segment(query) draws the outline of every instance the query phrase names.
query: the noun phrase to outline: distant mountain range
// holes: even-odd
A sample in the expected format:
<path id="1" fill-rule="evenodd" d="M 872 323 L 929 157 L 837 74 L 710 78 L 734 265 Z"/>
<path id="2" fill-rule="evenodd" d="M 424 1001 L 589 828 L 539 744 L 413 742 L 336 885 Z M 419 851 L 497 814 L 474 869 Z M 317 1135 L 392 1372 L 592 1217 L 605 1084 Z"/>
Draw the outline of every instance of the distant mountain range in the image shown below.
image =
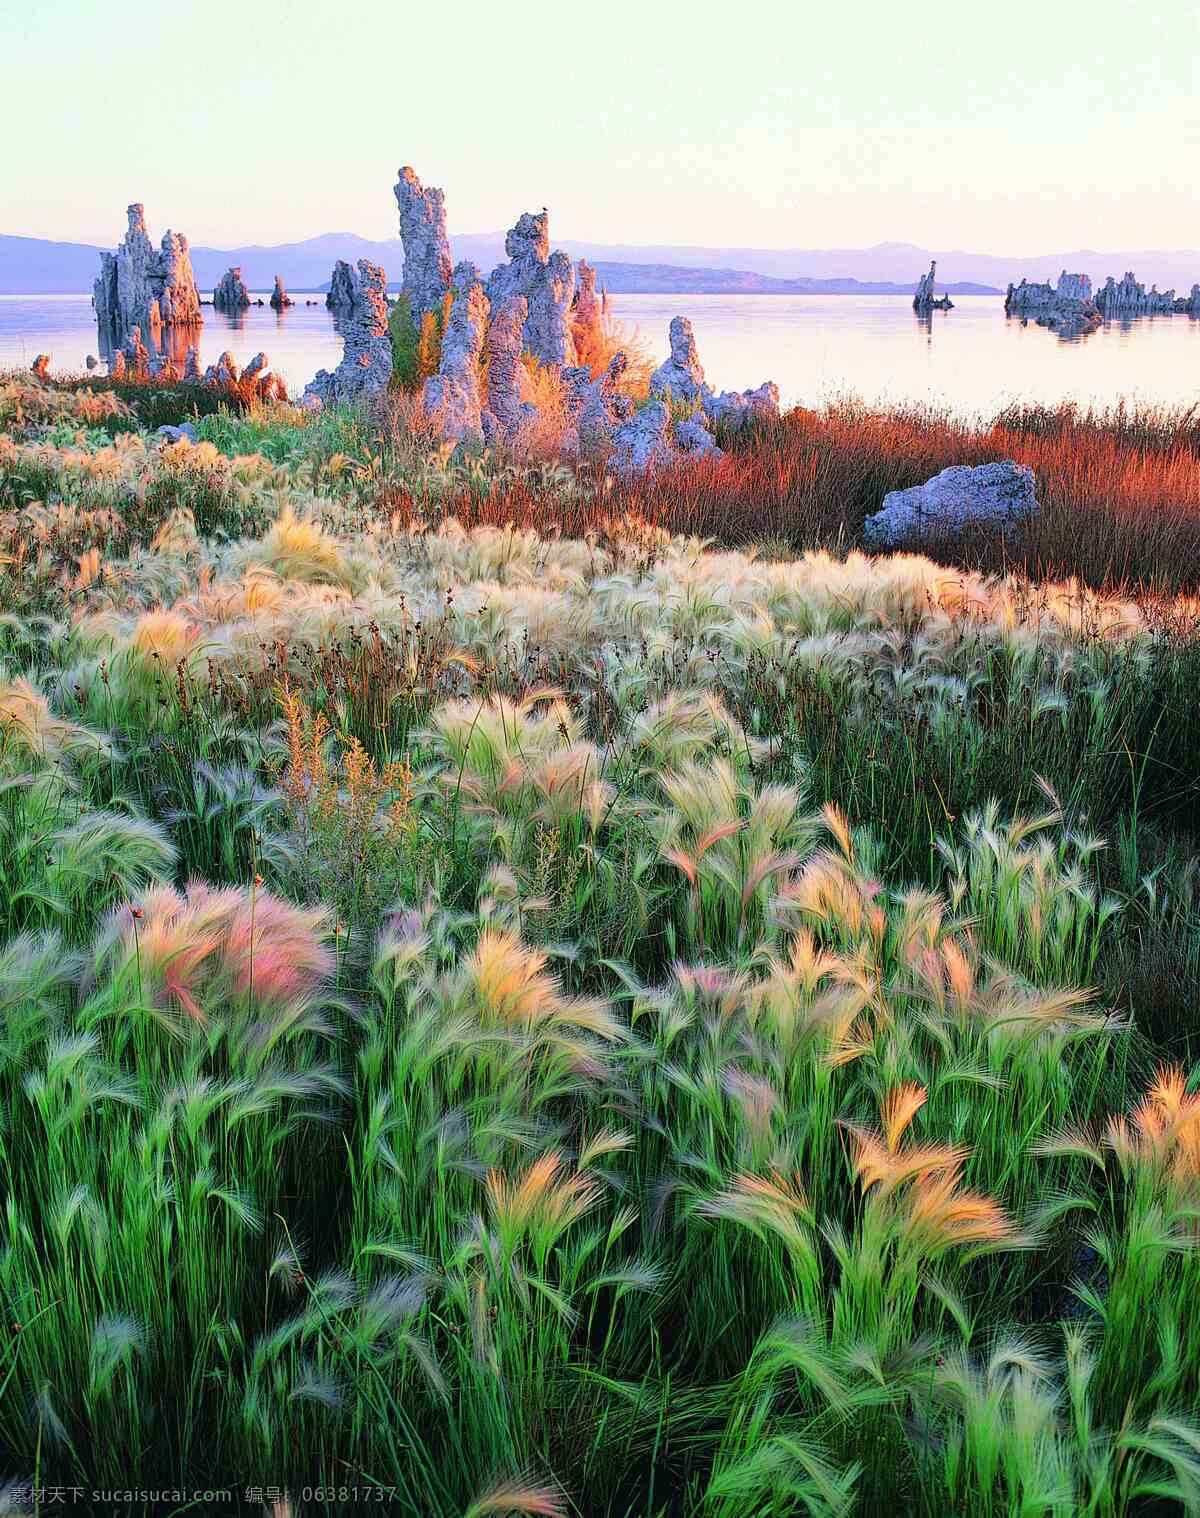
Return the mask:
<path id="1" fill-rule="evenodd" d="M 1142 281 L 1185 291 L 1200 278 L 1200 251 L 1129 250 L 1104 253 L 1088 250 L 1030 256 L 1004 256 L 926 249 L 913 244 L 890 242 L 863 249 L 790 250 L 597 243 L 555 239 L 572 258 L 584 257 L 596 265 L 604 282 L 613 293 L 910 293 L 934 257 L 938 261 L 939 287 L 953 294 L 1001 293 L 1009 281 L 1057 279 L 1062 268 L 1090 274 L 1094 283 L 1132 268 Z M 277 272 L 295 292 L 327 290 L 334 260 L 368 258 L 385 267 L 395 287 L 404 259 L 399 239 L 372 241 L 350 233 L 330 233 L 293 243 L 220 249 L 196 246 L 190 252 L 200 288 L 209 291 L 231 265 L 239 265 L 250 288 L 269 289 Z M 99 249 L 90 245 L 0 234 L 0 294 L 89 292 L 99 267 Z M 453 257 L 472 259 L 485 273 L 505 258 L 503 232 L 452 236 Z"/>

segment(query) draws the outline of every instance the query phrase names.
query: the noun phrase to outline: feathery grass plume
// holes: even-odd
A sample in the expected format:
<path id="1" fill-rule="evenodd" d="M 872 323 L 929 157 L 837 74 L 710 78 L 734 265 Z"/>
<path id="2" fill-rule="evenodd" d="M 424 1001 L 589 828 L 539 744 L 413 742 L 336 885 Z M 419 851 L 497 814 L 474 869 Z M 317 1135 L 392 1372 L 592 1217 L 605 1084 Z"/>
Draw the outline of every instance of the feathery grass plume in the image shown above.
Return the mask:
<path id="1" fill-rule="evenodd" d="M 178 1006 L 193 1023 L 203 1026 L 223 1009 L 230 995 L 271 1009 L 276 1017 L 283 1017 L 289 1007 L 300 1008 L 325 994 L 334 968 L 328 914 L 322 909 L 305 910 L 254 887 L 214 889 L 202 881 L 192 881 L 182 893 L 169 886 L 154 888 L 114 911 L 94 947 L 95 976 L 105 970 L 143 986 L 145 994 L 159 998 L 167 1010 Z"/>
<path id="2" fill-rule="evenodd" d="M 644 782 L 653 785 L 664 772 L 677 770 L 686 765 L 702 763 L 723 750 L 737 765 L 763 756 L 765 746 L 760 741 L 752 739 L 732 717 L 717 694 L 703 690 L 671 690 L 637 715 L 629 727 L 626 744 Z"/>
<path id="3" fill-rule="evenodd" d="M 744 944 L 763 926 L 767 899 L 778 876 L 789 876 L 811 849 L 817 836 L 817 821 L 803 809 L 803 794 L 799 788 L 779 785 L 757 787 L 741 778 L 727 759 L 716 759 L 709 765 L 689 764 L 661 775 L 661 787 L 667 801 L 654 811 L 660 856 L 679 870 L 688 885 L 682 926 L 690 946 L 702 949 Z"/>
<path id="4" fill-rule="evenodd" d="M 54 713 L 45 696 L 26 678 L 21 677 L 0 684 L 0 759 L 12 754 L 26 762 L 34 761 L 61 767 L 86 756 L 108 759 L 114 757 L 117 749 L 110 738 Z"/>
<path id="5" fill-rule="evenodd" d="M 531 1518 L 566 1518 L 568 1511 L 567 1502 L 560 1489 L 554 1486 L 536 1483 L 528 1474 L 519 1474 L 512 1477 L 498 1479 L 486 1486 L 465 1511 L 463 1518 L 512 1518 L 516 1515 L 527 1515 Z"/>
<path id="6" fill-rule="evenodd" d="M 1025 970 L 1036 979 L 1049 977 L 1062 983 L 1086 984 L 1093 976 L 1103 931 L 1122 908 L 1118 898 L 1100 891 L 1092 864 L 1105 841 L 1062 829 L 1063 813 L 1054 794 L 1046 787 L 1052 808 L 1038 817 L 1018 817 L 1002 825 L 996 800 L 966 817 L 961 826 L 963 844 L 957 848 L 943 837 L 937 847 L 954 874 L 948 885 L 953 908 L 965 907 L 975 918 L 984 947 L 1016 970 Z M 1037 836 L 1053 830 L 1055 837 Z"/>
<path id="7" fill-rule="evenodd" d="M 551 1150 L 531 1163 L 523 1173 L 515 1177 L 496 1171 L 489 1172 L 486 1184 L 489 1212 L 506 1253 L 511 1254 L 519 1241 L 529 1239 L 536 1253 L 542 1258 L 557 1238 L 593 1208 L 601 1193 L 600 1183 L 581 1172 L 573 1174 L 566 1171 L 564 1156 Z"/>
<path id="8" fill-rule="evenodd" d="M 968 1155 L 966 1149 L 942 1145 L 905 1144 L 901 1142 L 917 1113 L 926 1105 L 927 1091 L 913 1083 L 890 1090 L 883 1098 L 880 1111 L 882 1134 L 848 1122 L 843 1124 L 853 1143 L 852 1168 L 869 1207 L 893 1232 L 900 1253 L 932 1262 L 950 1249 L 1012 1249 L 1028 1243 L 995 1200 L 964 1188 L 961 1175 Z"/>
<path id="9" fill-rule="evenodd" d="M 246 541 L 239 545 L 229 563 L 236 574 L 265 568 L 284 581 L 346 585 L 350 583 L 350 567 L 337 541 L 318 522 L 299 519 L 290 506 L 284 509 L 269 530 L 261 539 Z"/>
<path id="10" fill-rule="evenodd" d="M 522 944 L 514 933 L 484 927 L 463 966 L 462 990 L 456 994 L 475 1016 L 481 1029 L 521 1035 L 531 1047 L 543 1046 L 562 1051 L 590 1068 L 600 1045 L 621 1042 L 627 1034 L 606 1002 L 599 998 L 581 998 L 564 995 L 557 980 L 545 970 L 548 954 Z"/>

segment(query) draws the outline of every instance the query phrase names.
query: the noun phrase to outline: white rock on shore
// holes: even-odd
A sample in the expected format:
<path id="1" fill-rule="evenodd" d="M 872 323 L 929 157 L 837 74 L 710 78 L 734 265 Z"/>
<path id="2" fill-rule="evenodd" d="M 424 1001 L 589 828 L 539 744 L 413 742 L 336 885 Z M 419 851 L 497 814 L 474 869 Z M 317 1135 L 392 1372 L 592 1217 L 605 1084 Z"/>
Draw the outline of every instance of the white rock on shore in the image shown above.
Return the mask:
<path id="1" fill-rule="evenodd" d="M 958 533 L 977 525 L 1007 528 L 1027 519 L 1039 509 L 1035 491 L 1036 483 L 1032 469 L 1009 460 L 974 467 L 963 465 L 947 468 L 922 485 L 886 494 L 882 509 L 864 522 L 864 539 L 874 546 L 885 547 L 925 538 Z"/>

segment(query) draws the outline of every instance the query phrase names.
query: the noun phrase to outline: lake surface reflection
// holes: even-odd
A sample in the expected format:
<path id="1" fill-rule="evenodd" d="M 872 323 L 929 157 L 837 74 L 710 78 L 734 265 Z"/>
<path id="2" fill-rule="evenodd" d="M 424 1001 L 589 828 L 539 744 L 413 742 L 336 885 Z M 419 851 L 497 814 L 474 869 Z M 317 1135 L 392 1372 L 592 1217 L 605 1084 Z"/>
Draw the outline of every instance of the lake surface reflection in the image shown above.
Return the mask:
<path id="1" fill-rule="evenodd" d="M 676 313 L 691 317 L 708 379 L 719 388 L 747 389 L 771 377 L 778 383 L 785 404 L 810 404 L 848 392 L 882 403 L 933 401 L 947 403 L 960 413 L 987 416 L 1011 401 L 1110 403 L 1123 398 L 1176 405 L 1200 402 L 1200 322 L 1184 315 L 1149 317 L 1111 323 L 1084 337 L 1064 340 L 1051 331 L 1005 317 L 1000 297 L 958 296 L 954 310 L 918 318 L 903 296 L 624 295 L 611 297 L 612 312 L 658 360 L 666 355 L 668 322 Z M 322 296 L 295 295 L 297 305 L 278 314 L 265 304 L 231 316 L 206 307 L 198 344 L 202 366 L 229 350 L 241 365 L 262 349 L 295 394 L 323 367 L 334 368 L 341 357 L 341 340 Z M 50 353 L 54 371 L 82 370 L 87 354 L 101 355 L 90 297 L 82 296 L 0 296 L 0 367 L 27 366 L 39 351 Z"/>

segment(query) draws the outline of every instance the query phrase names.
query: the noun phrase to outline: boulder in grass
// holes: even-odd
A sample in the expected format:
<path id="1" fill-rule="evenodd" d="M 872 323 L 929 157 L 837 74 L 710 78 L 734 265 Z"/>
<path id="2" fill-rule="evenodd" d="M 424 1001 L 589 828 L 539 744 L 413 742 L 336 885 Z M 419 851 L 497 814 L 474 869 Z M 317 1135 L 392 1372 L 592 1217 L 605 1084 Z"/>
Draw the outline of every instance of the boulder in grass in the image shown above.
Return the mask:
<path id="1" fill-rule="evenodd" d="M 976 526 L 1006 530 L 1029 518 L 1039 510 L 1035 492 L 1035 476 L 1031 468 L 1009 460 L 974 467 L 963 465 L 948 467 L 923 485 L 887 494 L 882 509 L 864 522 L 864 537 L 870 545 L 885 547 L 916 540 L 953 535 Z"/>

